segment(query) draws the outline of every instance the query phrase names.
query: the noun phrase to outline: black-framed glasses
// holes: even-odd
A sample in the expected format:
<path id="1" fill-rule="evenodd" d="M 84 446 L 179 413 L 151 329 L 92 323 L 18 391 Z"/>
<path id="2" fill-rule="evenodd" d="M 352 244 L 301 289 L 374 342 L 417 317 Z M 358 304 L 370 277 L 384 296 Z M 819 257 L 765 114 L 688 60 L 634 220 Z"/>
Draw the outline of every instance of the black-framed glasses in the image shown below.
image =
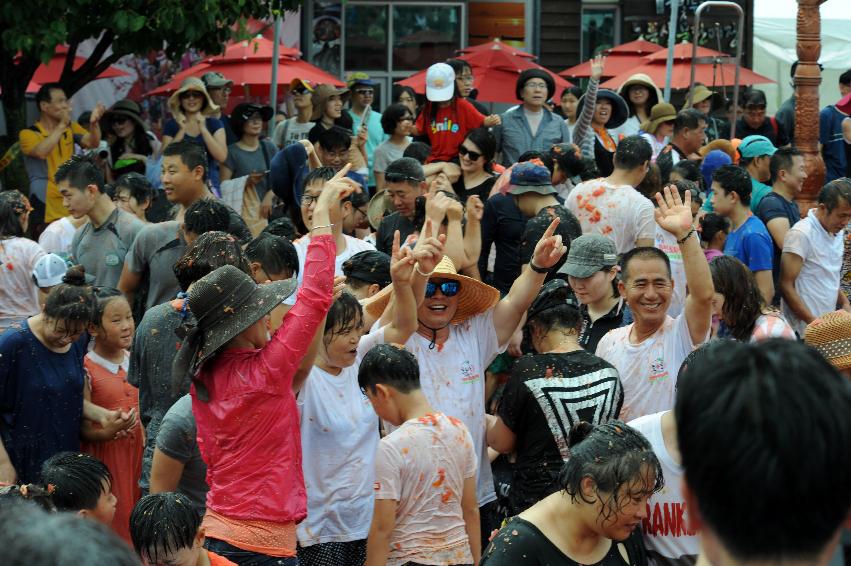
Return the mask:
<path id="1" fill-rule="evenodd" d="M 364 96 L 373 96 L 374 94 L 374 90 L 372 89 L 359 89 L 354 91 L 356 94 Z"/>
<path id="2" fill-rule="evenodd" d="M 307 194 L 303 194 L 300 201 L 301 206 L 305 207 L 309 207 L 309 206 L 317 201 L 319 197 Z"/>
<path id="3" fill-rule="evenodd" d="M 470 150 L 461 144 L 458 149 L 459 156 L 467 156 L 470 160 L 475 161 L 482 157 L 481 153 Z"/>
<path id="4" fill-rule="evenodd" d="M 425 179 L 414 177 L 400 173 L 390 172 L 385 172 L 385 181 L 392 183 L 399 183 L 407 181 L 418 183 L 423 182 Z"/>
<path id="5" fill-rule="evenodd" d="M 445 297 L 452 297 L 458 294 L 461 286 L 460 282 L 452 280 L 444 281 L 440 283 L 435 283 L 431 281 L 427 282 L 425 290 L 425 297 L 430 298 L 435 295 L 438 288 Z"/>

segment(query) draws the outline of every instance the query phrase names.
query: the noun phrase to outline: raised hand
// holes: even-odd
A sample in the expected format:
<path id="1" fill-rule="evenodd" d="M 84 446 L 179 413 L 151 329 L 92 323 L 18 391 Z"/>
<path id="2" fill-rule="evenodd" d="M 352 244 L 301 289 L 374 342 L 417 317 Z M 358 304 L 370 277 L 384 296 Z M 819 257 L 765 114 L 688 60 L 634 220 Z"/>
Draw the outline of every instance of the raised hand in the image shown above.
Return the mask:
<path id="1" fill-rule="evenodd" d="M 106 109 L 103 103 L 98 102 L 94 110 L 92 111 L 91 116 L 89 121 L 90 125 L 98 124 L 100 120 L 105 113 Z"/>
<path id="2" fill-rule="evenodd" d="M 452 199 L 442 192 L 430 192 L 426 197 L 426 217 L 432 219 L 437 225 L 441 224 L 446 216 L 448 210 Z"/>
<path id="3" fill-rule="evenodd" d="M 531 262 L 535 266 L 541 268 L 551 268 L 557 263 L 566 252 L 567 248 L 563 244 L 561 235 L 553 235 L 560 222 L 560 218 L 555 218 L 551 223 L 541 238 L 536 245 Z"/>
<path id="4" fill-rule="evenodd" d="M 394 287 L 403 286 L 409 286 L 412 282 L 415 269 L 416 259 L 414 258 L 413 251 L 408 247 L 400 248 L 400 233 L 397 229 L 394 234 L 393 249 L 393 254 L 390 269 L 390 274 Z"/>
<path id="5" fill-rule="evenodd" d="M 317 214 L 321 216 L 326 213 L 331 224 L 336 224 L 341 221 L 342 213 L 340 202 L 355 192 L 361 192 L 361 187 L 353 180 L 345 177 L 351 168 L 351 164 L 349 163 L 336 173 L 334 177 L 325 183 L 316 204 L 314 215 L 314 223 L 316 223 Z"/>
<path id="6" fill-rule="evenodd" d="M 444 256 L 444 246 L 446 238 L 445 234 L 436 236 L 435 223 L 431 218 L 427 218 L 423 229 L 414 251 L 414 257 L 418 264 L 418 268 L 421 273 L 431 273 Z"/>
<path id="7" fill-rule="evenodd" d="M 307 152 L 308 158 L 311 154 L 315 153 L 315 149 L 313 145 L 310 141 L 305 139 L 306 140 L 299 140 L 299 143 L 302 144 L 305 149 L 305 150 Z"/>
<path id="8" fill-rule="evenodd" d="M 685 237 L 692 229 L 691 195 L 689 191 L 685 191 L 685 201 L 681 199 L 676 187 L 669 185 L 663 188 L 663 193 L 656 193 L 655 197 L 659 206 L 655 211 L 655 219 L 658 225 L 675 236 L 679 240 Z"/>
<path id="9" fill-rule="evenodd" d="M 600 53 L 590 61 L 591 67 L 591 78 L 599 81 L 603 74 L 605 67 L 606 57 L 601 54 Z"/>
<path id="10" fill-rule="evenodd" d="M 473 222 L 479 222 L 483 217 L 484 204 L 478 195 L 472 195 L 468 197 L 466 205 L 466 218 L 468 223 Z"/>

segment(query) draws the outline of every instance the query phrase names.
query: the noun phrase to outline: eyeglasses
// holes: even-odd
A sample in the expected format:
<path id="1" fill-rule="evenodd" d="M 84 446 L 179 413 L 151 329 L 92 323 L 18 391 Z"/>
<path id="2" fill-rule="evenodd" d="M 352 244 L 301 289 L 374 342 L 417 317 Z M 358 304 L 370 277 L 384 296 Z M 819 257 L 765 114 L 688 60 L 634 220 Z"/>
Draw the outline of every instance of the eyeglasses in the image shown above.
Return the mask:
<path id="1" fill-rule="evenodd" d="M 418 183 L 425 181 L 423 178 L 418 178 L 402 174 L 403 173 L 387 172 L 385 174 L 385 181 L 392 183 L 399 183 L 407 181 Z"/>
<path id="2" fill-rule="evenodd" d="M 425 293 L 425 298 L 430 298 L 435 295 L 438 288 L 445 297 L 452 297 L 458 294 L 460 290 L 460 282 L 452 280 L 448 281 L 444 281 L 440 283 L 435 283 L 429 280 L 426 284 Z"/>
<path id="3" fill-rule="evenodd" d="M 195 91 L 187 91 L 182 93 L 181 93 L 180 97 L 181 99 L 192 98 L 203 98 L 204 96 L 201 92 Z"/>
<path id="4" fill-rule="evenodd" d="M 482 157 L 482 154 L 478 152 L 472 151 L 465 147 L 466 146 L 461 145 L 458 149 L 458 154 L 461 156 L 467 156 L 471 161 L 475 161 Z"/>
<path id="5" fill-rule="evenodd" d="M 346 159 L 349 155 L 349 150 L 341 150 L 335 151 L 323 150 L 322 152 L 325 158 L 329 160 L 337 160 Z"/>
<path id="6" fill-rule="evenodd" d="M 317 201 L 318 201 L 319 196 L 315 196 L 307 194 L 303 194 L 300 201 L 301 206 L 306 207 L 306 208 Z"/>
<path id="7" fill-rule="evenodd" d="M 354 91 L 357 94 L 363 96 L 373 96 L 374 94 L 374 90 L 370 89 L 359 89 Z"/>
<path id="8" fill-rule="evenodd" d="M 304 87 L 298 87 L 293 89 L 292 90 L 292 94 L 300 96 L 309 93 L 308 89 Z"/>
<path id="9" fill-rule="evenodd" d="M 533 82 L 529 81 L 531 82 L 527 82 L 524 86 L 529 88 L 538 89 L 546 89 L 547 87 L 547 83 L 543 82 L 536 82 L 538 81 Z"/>

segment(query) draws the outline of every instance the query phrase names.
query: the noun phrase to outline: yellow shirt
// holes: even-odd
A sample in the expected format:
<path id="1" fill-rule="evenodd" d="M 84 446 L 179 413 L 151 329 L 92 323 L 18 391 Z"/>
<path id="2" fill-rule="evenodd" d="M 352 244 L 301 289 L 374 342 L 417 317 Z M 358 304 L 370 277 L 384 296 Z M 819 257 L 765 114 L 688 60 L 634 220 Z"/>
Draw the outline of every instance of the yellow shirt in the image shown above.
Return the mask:
<path id="1" fill-rule="evenodd" d="M 27 168 L 31 184 L 31 192 L 35 190 L 34 184 L 45 181 L 38 178 L 46 174 L 45 222 L 49 223 L 67 215 L 67 210 L 64 206 L 56 184 L 54 180 L 55 173 L 59 166 L 72 157 L 74 150 L 75 137 L 88 135 L 88 131 L 81 126 L 77 122 L 73 122 L 63 133 L 58 143 L 50 153 L 45 160 L 41 160 L 31 155 L 35 147 L 49 136 L 50 132 L 46 131 L 40 123 L 36 122 L 32 128 L 24 128 L 19 134 L 19 140 L 21 151 L 30 161 L 46 161 L 46 170 L 41 174 L 34 172 L 29 162 Z"/>

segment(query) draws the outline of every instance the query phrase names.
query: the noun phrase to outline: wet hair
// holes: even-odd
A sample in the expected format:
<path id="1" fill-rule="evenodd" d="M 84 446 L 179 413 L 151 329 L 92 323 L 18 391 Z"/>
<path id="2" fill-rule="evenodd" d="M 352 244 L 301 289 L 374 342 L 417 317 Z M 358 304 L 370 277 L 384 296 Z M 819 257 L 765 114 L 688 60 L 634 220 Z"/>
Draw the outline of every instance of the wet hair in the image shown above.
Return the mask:
<path id="1" fill-rule="evenodd" d="M 35 96 L 35 103 L 40 112 L 40 103 L 44 102 L 48 103 L 52 102 L 52 92 L 55 90 L 61 90 L 64 94 L 64 88 L 59 82 L 50 82 L 42 85 L 37 92 Z"/>
<path id="2" fill-rule="evenodd" d="M 23 484 L 19 485 L 10 485 L 0 487 L 0 508 L 11 506 L 31 507 L 40 509 L 51 512 L 56 512 L 56 507 L 52 499 L 52 493 L 55 488 L 51 486 L 45 486 L 37 484 Z"/>
<path id="3" fill-rule="evenodd" d="M 91 323 L 98 327 L 102 327 L 102 322 L 105 310 L 110 303 L 115 300 L 126 300 L 124 294 L 116 288 L 104 287 L 93 287 L 92 291 L 94 298 L 94 308 Z"/>
<path id="4" fill-rule="evenodd" d="M 144 496 L 135 504 L 129 519 L 129 527 L 133 545 L 137 553 L 147 561 L 156 562 L 160 558 L 159 553 L 167 555 L 185 548 L 192 548 L 202 523 L 202 516 L 189 498 L 182 494 L 174 492 L 163 492 Z"/>
<path id="5" fill-rule="evenodd" d="M 215 231 L 225 227 L 229 227 L 230 221 L 230 213 L 226 205 L 214 198 L 203 198 L 190 205 L 185 211 L 183 224 L 184 230 L 197 236 L 211 231 Z"/>
<path id="6" fill-rule="evenodd" d="M 63 277 L 62 283 L 52 288 L 46 299 L 43 311 L 44 316 L 56 322 L 62 321 L 66 323 L 66 330 L 68 335 L 74 334 L 72 326 L 77 330 L 91 322 L 94 309 L 94 295 L 91 288 L 86 282 L 85 271 L 82 266 L 78 265 L 69 268 Z"/>
<path id="7" fill-rule="evenodd" d="M 111 566 L 139 566 L 139 560 L 130 547 L 108 528 L 96 521 L 86 520 L 69 513 L 48 513 L 40 509 L 19 505 L 0 505 L 0 547 L 2 551 L 4 566 L 29 566 L 35 564 L 42 566 L 73 566 L 83 564 L 107 564 Z"/>
<path id="8" fill-rule="evenodd" d="M 779 148 L 770 159 L 770 168 L 771 184 L 778 178 L 780 170 L 790 171 L 793 167 L 794 157 L 800 157 L 803 155 L 799 150 L 793 147 L 787 148 Z"/>
<path id="9" fill-rule="evenodd" d="M 381 125 L 385 134 L 390 135 L 394 135 L 397 125 L 402 118 L 410 113 L 409 109 L 404 105 L 400 103 L 395 103 L 387 107 L 381 115 Z"/>
<path id="10" fill-rule="evenodd" d="M 653 151 L 649 143 L 643 138 L 637 135 L 624 137 L 618 144 L 614 155 L 613 162 L 616 169 L 629 171 L 644 166 L 651 161 L 652 157 Z"/>
<path id="11" fill-rule="evenodd" d="M 528 319 L 526 323 L 530 328 L 534 327 L 544 334 L 556 329 L 579 330 L 582 325 L 582 319 L 579 308 L 566 302 L 554 307 L 541 311 L 532 318 Z"/>
<path id="12" fill-rule="evenodd" d="M 259 263 L 265 272 L 270 275 L 279 275 L 285 272 L 289 272 L 293 276 L 297 275 L 299 270 L 299 261 L 295 247 L 289 240 L 267 233 L 261 233 L 245 247 L 245 255 L 248 261 Z"/>
<path id="13" fill-rule="evenodd" d="M 818 204 L 824 204 L 828 214 L 841 205 L 839 201 L 843 201 L 847 204 L 851 204 L 851 179 L 845 178 L 838 178 L 824 185 L 820 191 L 818 197 Z"/>
<path id="14" fill-rule="evenodd" d="M 337 336 L 346 334 L 352 331 L 361 329 L 364 325 L 363 310 L 357 298 L 350 293 L 344 291 L 339 298 L 333 301 L 328 311 L 325 324 L 323 340 L 326 346 Z"/>
<path id="15" fill-rule="evenodd" d="M 21 223 L 21 217 L 30 209 L 28 200 L 23 194 L 16 190 L 0 191 L 0 238 L 22 237 L 26 234 Z"/>
<path id="16" fill-rule="evenodd" d="M 323 150 L 333 152 L 350 149 L 352 142 L 352 133 L 343 128 L 338 126 L 332 126 L 332 127 L 321 131 L 317 136 L 316 143 L 321 146 Z M 347 114 L 345 111 L 343 115 Z"/>
<path id="17" fill-rule="evenodd" d="M 700 237 L 701 241 L 709 244 L 718 232 L 727 232 L 730 228 L 730 223 L 728 219 L 715 213 L 707 213 L 700 221 Z"/>
<path id="18" fill-rule="evenodd" d="M 678 368 L 677 379 L 680 379 L 686 370 L 692 365 L 706 363 L 710 361 L 707 356 L 708 348 L 712 342 L 705 342 L 689 353 Z M 720 339 L 721 342 L 727 342 L 730 340 Z"/>
<path id="19" fill-rule="evenodd" d="M 58 167 L 54 176 L 55 183 L 58 184 L 64 181 L 68 183 L 69 187 L 83 192 L 89 185 L 93 185 L 98 189 L 99 193 L 105 193 L 105 180 L 102 172 L 90 157 L 77 155 L 73 157 Z"/>
<path id="20" fill-rule="evenodd" d="M 602 176 L 600 172 L 595 159 L 591 158 L 587 158 L 583 157 L 582 160 L 585 166 L 583 173 L 580 173 L 580 179 L 583 181 L 591 180 L 599 178 Z"/>
<path id="21" fill-rule="evenodd" d="M 136 199 L 139 204 L 143 204 L 146 201 L 153 202 L 154 192 L 153 186 L 145 176 L 139 173 L 132 172 L 125 174 L 118 178 L 112 186 L 114 195 L 117 196 L 118 191 L 125 189 L 129 190 L 131 197 Z"/>
<path id="22" fill-rule="evenodd" d="M 537 159 L 548 169 L 551 176 L 554 170 L 554 162 L 552 158 L 549 154 L 549 152 L 545 152 L 532 150 L 523 153 L 517 158 L 517 163 L 528 162 Z"/>
<path id="23" fill-rule="evenodd" d="M 617 419 L 595 426 L 583 420 L 572 427 L 568 439 L 570 456 L 559 474 L 558 484 L 571 498 L 573 502 L 580 500 L 587 504 L 593 504 L 598 500 L 601 505 L 599 518 L 603 524 L 615 522 L 619 512 L 630 499 L 639 495 L 649 495 L 659 491 L 665 486 L 661 466 L 649 442 L 639 432 Z M 587 499 L 582 490 L 582 481 L 587 477 L 594 481 L 595 498 Z M 644 475 L 649 470 L 652 479 L 649 485 L 644 483 Z M 633 486 L 637 481 L 640 486 Z"/>
<path id="24" fill-rule="evenodd" d="M 752 187 L 752 183 L 750 175 L 744 167 L 730 164 L 722 166 L 715 170 L 712 175 L 713 182 L 718 184 L 727 194 L 732 193 L 736 193 L 739 197 L 741 205 L 746 206 L 750 206 Z"/>
<path id="25" fill-rule="evenodd" d="M 323 184 L 329 181 L 336 175 L 336 171 L 330 167 L 323 166 L 312 170 L 304 177 L 302 187 L 302 194 L 310 186 L 320 180 Z"/>
<path id="26" fill-rule="evenodd" d="M 691 364 L 678 381 L 674 411 L 685 480 L 696 499 L 701 518 L 736 561 L 776 563 L 788 561 L 813 562 L 840 528 L 851 507 L 851 452 L 838 447 L 851 447 L 851 384 L 815 350 L 797 340 L 773 339 L 754 344 L 739 342 L 709 343 L 705 362 Z"/>
<path id="27" fill-rule="evenodd" d="M 191 171 L 199 167 L 203 167 L 203 180 L 206 180 L 208 164 L 206 151 L 203 147 L 184 138 L 183 140 L 170 143 L 162 152 L 163 157 L 170 156 L 179 156 L 182 163 Z"/>
<path id="28" fill-rule="evenodd" d="M 390 257 L 385 253 L 375 250 L 365 250 L 355 254 L 343 263 L 342 270 L 346 278 L 346 284 L 351 287 L 357 289 L 373 284 L 378 284 L 382 289 L 391 283 L 390 268 Z"/>
<path id="29" fill-rule="evenodd" d="M 671 173 L 676 172 L 683 178 L 696 184 L 696 187 L 700 190 L 703 184 L 703 180 L 698 162 L 690 160 L 681 160 L 675 164 L 671 170 Z"/>
<path id="30" fill-rule="evenodd" d="M 99 498 L 111 488 L 104 488 L 104 481 L 109 487 L 113 480 L 110 471 L 102 461 L 88 454 L 67 451 L 56 453 L 44 462 L 41 469 L 41 480 L 44 485 L 54 485 L 54 490 L 52 496 L 53 501 L 59 511 L 69 511 L 92 510 L 97 507 Z"/>
<path id="31" fill-rule="evenodd" d="M 565 151 L 563 146 L 573 144 L 555 144 L 548 153 L 560 170 L 569 178 L 580 176 L 585 172 L 586 165 L 581 156 L 581 153 L 574 144 L 572 152 L 569 148 Z"/>
<path id="32" fill-rule="evenodd" d="M 273 220 L 263 229 L 262 233 L 268 233 L 288 240 L 292 242 L 296 238 L 297 232 L 292 219 L 286 216 L 282 216 Z"/>
<path id="33" fill-rule="evenodd" d="M 669 280 L 671 277 L 671 271 L 670 260 L 664 252 L 654 247 L 636 247 L 622 255 L 620 264 L 621 266 L 621 280 L 625 282 L 629 279 L 628 267 L 631 260 L 648 260 L 657 259 L 661 261 L 665 264 Z"/>
<path id="34" fill-rule="evenodd" d="M 655 207 L 656 200 L 655 199 L 655 194 L 661 192 L 663 187 L 661 170 L 658 164 L 654 163 L 650 163 L 647 172 L 641 182 L 636 186 L 636 190 L 641 194 L 653 202 Z"/>
<path id="35" fill-rule="evenodd" d="M 187 292 L 190 285 L 215 270 L 225 265 L 232 265 L 249 275 L 251 271 L 249 264 L 238 241 L 233 235 L 220 231 L 208 231 L 197 238 L 185 251 L 179 260 L 174 264 L 173 271 L 183 292 Z"/>
<path id="36" fill-rule="evenodd" d="M 466 135 L 463 141 L 469 140 L 479 148 L 479 151 L 485 159 L 484 170 L 490 172 L 492 171 L 492 162 L 496 152 L 497 144 L 495 138 L 488 128 L 481 127 L 470 130 Z"/>
<path id="37" fill-rule="evenodd" d="M 677 113 L 674 123 L 673 135 L 675 136 L 685 129 L 697 129 L 701 122 L 706 122 L 706 118 L 705 115 L 695 108 L 688 108 Z"/>
<path id="38" fill-rule="evenodd" d="M 395 344 L 379 344 L 371 349 L 362 359 L 358 372 L 358 384 L 363 391 L 369 390 L 374 393 L 378 383 L 392 387 L 401 393 L 407 394 L 420 389 L 420 374 L 417 358 L 402 346 Z"/>
<path id="39" fill-rule="evenodd" d="M 432 149 L 430 145 L 423 142 L 415 141 L 410 143 L 403 153 L 403 157 L 409 157 L 417 160 L 420 164 L 424 164 L 431 154 Z"/>
<path id="40" fill-rule="evenodd" d="M 716 257 L 709 264 L 712 280 L 716 291 L 724 296 L 724 303 L 722 309 L 721 317 L 733 338 L 742 341 L 750 340 L 756 321 L 761 315 L 765 305 L 762 295 L 752 272 L 741 261 L 734 257 L 725 255 Z"/>

